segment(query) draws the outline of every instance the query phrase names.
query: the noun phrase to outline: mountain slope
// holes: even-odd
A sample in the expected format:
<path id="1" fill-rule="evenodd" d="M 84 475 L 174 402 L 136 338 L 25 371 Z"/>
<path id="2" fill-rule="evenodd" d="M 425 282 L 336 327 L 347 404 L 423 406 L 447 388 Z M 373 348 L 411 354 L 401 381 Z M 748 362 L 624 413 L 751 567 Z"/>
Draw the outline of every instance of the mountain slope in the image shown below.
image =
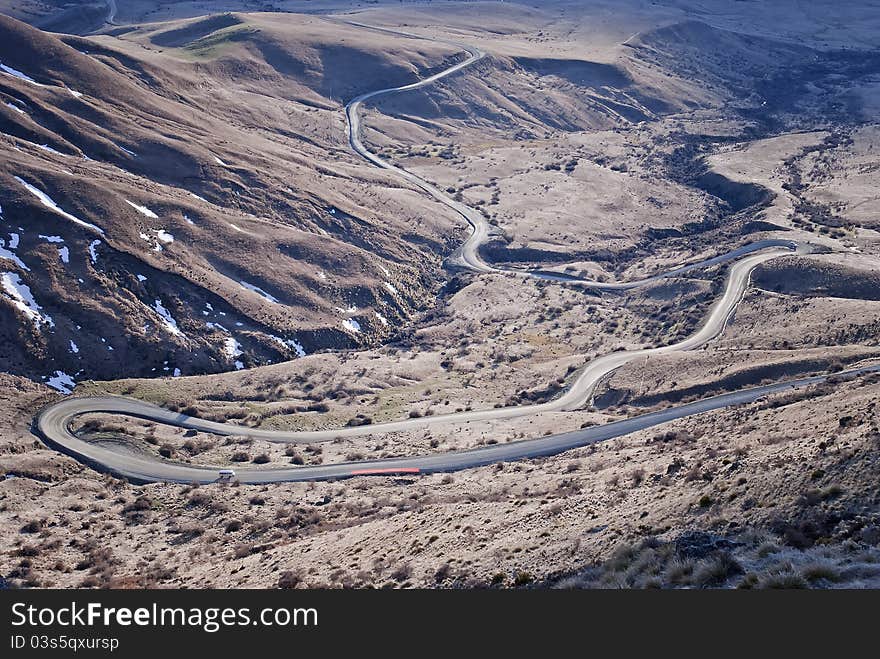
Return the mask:
<path id="1" fill-rule="evenodd" d="M 59 38 L 0 15 L 0 129 L 4 146 L 0 160 L 0 277 L 0 333 L 8 371 L 55 383 L 90 378 L 220 371 L 289 358 L 328 347 L 352 347 L 379 341 L 435 290 L 442 255 L 451 248 L 457 221 L 418 194 L 358 160 L 346 149 L 340 105 L 320 95 L 324 87 L 306 67 L 294 67 L 311 30 L 348 30 L 330 21 L 288 19 L 282 34 L 264 37 L 261 27 L 248 28 L 248 48 L 209 58 L 188 58 L 179 49 L 163 53 L 112 36 Z M 364 51 L 363 58 L 388 62 L 380 73 L 397 85 L 421 74 L 411 60 L 427 67 L 440 65 L 450 52 L 435 48 L 419 56 L 408 51 L 413 41 L 404 39 L 395 56 L 383 50 Z M 250 26 L 250 16 L 232 15 L 148 29 L 156 41 L 190 44 L 185 33 L 199 40 L 232 26 Z M 256 53 L 273 52 L 286 38 L 292 45 L 284 64 Z M 324 66 L 328 85 L 335 75 L 333 53 Z M 345 57 L 358 58 L 362 40 Z M 348 84 L 374 84 L 355 75 Z"/>

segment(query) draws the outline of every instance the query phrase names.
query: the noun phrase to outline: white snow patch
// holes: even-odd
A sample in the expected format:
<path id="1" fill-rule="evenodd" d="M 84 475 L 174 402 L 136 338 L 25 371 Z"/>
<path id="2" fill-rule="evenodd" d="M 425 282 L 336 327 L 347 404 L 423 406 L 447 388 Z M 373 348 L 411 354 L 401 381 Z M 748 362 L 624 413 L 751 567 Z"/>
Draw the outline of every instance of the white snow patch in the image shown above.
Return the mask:
<path id="1" fill-rule="evenodd" d="M 359 333 L 361 330 L 361 326 L 356 320 L 352 319 L 346 319 L 342 321 L 343 327 L 348 331 L 355 333 Z"/>
<path id="2" fill-rule="evenodd" d="M 388 326 L 389 324 L 387 318 L 377 311 L 374 311 L 374 313 L 377 318 L 384 326 Z"/>
<path id="3" fill-rule="evenodd" d="M 57 369 L 52 376 L 48 379 L 46 384 L 51 387 L 62 393 L 67 394 L 71 393 L 76 384 L 72 377 L 65 373 Z"/>
<path id="4" fill-rule="evenodd" d="M 6 102 L 5 105 L 9 108 L 21 114 L 26 115 L 26 111 L 20 108 L 16 105 L 15 104 L 10 102 Z"/>
<path id="5" fill-rule="evenodd" d="M 79 353 L 79 349 L 77 345 L 74 341 L 70 340 L 70 352 L 74 354 L 78 354 Z"/>
<path id="6" fill-rule="evenodd" d="M 42 86 L 34 80 L 22 72 L 4 64 L 0 63 L 0 70 L 12 76 L 33 84 L 37 85 Z"/>
<path id="7" fill-rule="evenodd" d="M 269 335 L 272 340 L 286 348 L 292 348 L 299 357 L 305 357 L 306 353 L 303 346 L 299 342 L 294 339 L 285 340 L 280 337 L 273 335 Z"/>
<path id="8" fill-rule="evenodd" d="M 386 275 L 384 276 L 390 277 L 391 275 L 390 271 L 387 268 L 380 264 L 378 264 L 378 268 Z"/>
<path id="9" fill-rule="evenodd" d="M 17 249 L 19 242 L 19 234 L 15 233 L 9 233 L 10 237 L 9 248 L 12 249 Z"/>
<path id="10" fill-rule="evenodd" d="M 181 376 L 181 371 L 179 368 L 175 368 L 172 376 L 176 378 Z"/>
<path id="11" fill-rule="evenodd" d="M 156 313 L 163 319 L 163 323 L 169 332 L 174 335 L 180 335 L 182 334 L 175 320 L 167 309 L 162 305 L 161 301 L 156 299 L 153 308 Z"/>
<path id="12" fill-rule="evenodd" d="M 245 281 L 240 281 L 239 284 L 243 287 L 258 294 L 263 297 L 267 300 L 273 303 L 278 304 L 279 300 L 273 296 L 262 289 L 256 286 Z"/>
<path id="13" fill-rule="evenodd" d="M 242 355 L 241 344 L 235 339 L 231 337 L 225 339 L 224 344 L 223 351 L 227 358 L 234 359 Z"/>
<path id="14" fill-rule="evenodd" d="M 14 306 L 32 320 L 36 326 L 44 324 L 54 328 L 54 323 L 51 317 L 42 312 L 42 308 L 38 305 L 33 296 L 29 287 L 21 282 L 19 274 L 7 272 L 0 275 L 0 284 L 2 284 L 2 288 L 12 300 Z"/>
<path id="15" fill-rule="evenodd" d="M 98 257 L 96 247 L 101 244 L 101 240 L 94 240 L 89 244 L 88 249 L 91 261 L 94 265 L 97 263 Z"/>
<path id="16" fill-rule="evenodd" d="M 214 330 L 219 330 L 226 333 L 230 333 L 225 327 L 218 323 L 206 322 L 206 328 Z"/>
<path id="17" fill-rule="evenodd" d="M 14 253 L 0 246 L 0 259 L 6 259 L 14 262 L 17 266 L 26 271 L 30 271 L 29 267 Z"/>
<path id="18" fill-rule="evenodd" d="M 325 280 L 327 280 L 327 276 L 325 272 L 323 271 L 318 271 L 317 275 L 320 279 Z"/>
<path id="19" fill-rule="evenodd" d="M 234 363 L 235 368 L 238 370 L 243 370 L 244 368 L 244 364 L 240 361 L 236 360 Z"/>
<path id="20" fill-rule="evenodd" d="M 147 277 L 143 275 L 139 274 L 136 275 L 138 281 L 141 282 L 147 281 Z"/>
<path id="21" fill-rule="evenodd" d="M 398 291 L 393 285 L 388 282 L 384 282 L 384 285 L 388 291 L 392 293 L 394 295 L 399 295 Z"/>
<path id="22" fill-rule="evenodd" d="M 67 246 L 63 246 L 58 249 L 59 257 L 63 263 L 68 264 L 69 262 L 69 250 Z"/>
<path id="23" fill-rule="evenodd" d="M 174 236 L 163 229 L 159 229 L 157 232 L 157 237 L 161 242 L 166 243 L 170 243 L 174 242 Z"/>
<path id="24" fill-rule="evenodd" d="M 192 220 L 191 221 L 190 217 L 184 213 L 183 218 L 188 224 L 193 225 L 196 223 Z"/>
<path id="25" fill-rule="evenodd" d="M 125 202 L 142 214 L 153 219 L 158 219 L 158 215 L 157 215 L 151 210 L 145 206 L 138 205 L 131 201 L 126 199 Z"/>
<path id="26" fill-rule="evenodd" d="M 76 98 L 80 98 L 84 95 L 82 93 L 77 91 L 70 88 L 67 88 L 68 92 L 74 97 Z"/>
<path id="27" fill-rule="evenodd" d="M 194 198 L 198 200 L 203 202 L 208 203 L 206 199 L 203 197 L 199 195 L 189 191 L 189 195 Z"/>
<path id="28" fill-rule="evenodd" d="M 59 236 L 53 236 L 38 234 L 38 237 L 45 240 L 50 243 L 58 243 L 65 242 L 63 238 Z"/>
<path id="29" fill-rule="evenodd" d="M 61 156 L 65 155 L 51 147 L 47 144 L 42 144 L 37 147 L 47 152 L 52 154 Z"/>
<path id="30" fill-rule="evenodd" d="M 136 153 L 118 144 L 113 143 L 115 146 L 122 151 L 127 154 L 133 157 L 137 157 Z"/>
<path id="31" fill-rule="evenodd" d="M 246 231 L 245 231 L 236 225 L 231 223 L 230 222 L 229 226 L 236 231 L 242 233 L 246 233 Z"/>
<path id="32" fill-rule="evenodd" d="M 217 164 L 224 167 L 228 167 L 228 166 L 223 160 L 216 156 L 214 156 L 214 159 Z"/>
<path id="33" fill-rule="evenodd" d="M 14 178 L 30 192 L 39 199 L 42 204 L 63 217 L 79 225 L 104 235 L 104 231 L 95 225 L 84 221 L 68 213 L 59 207 L 48 195 L 29 183 L 16 176 Z"/>

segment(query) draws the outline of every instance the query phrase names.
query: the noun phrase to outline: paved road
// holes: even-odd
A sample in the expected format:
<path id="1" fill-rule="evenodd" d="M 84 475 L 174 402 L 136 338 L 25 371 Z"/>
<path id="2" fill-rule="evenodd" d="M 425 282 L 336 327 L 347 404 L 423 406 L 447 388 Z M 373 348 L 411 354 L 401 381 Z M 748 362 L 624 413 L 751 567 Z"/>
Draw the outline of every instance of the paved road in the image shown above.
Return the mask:
<path id="1" fill-rule="evenodd" d="M 107 15 L 105 19 L 105 22 L 110 25 L 115 25 L 115 19 L 117 12 L 117 0 L 107 0 Z"/>
<path id="2" fill-rule="evenodd" d="M 243 483 L 253 484 L 292 481 L 340 479 L 362 475 L 422 474 L 462 470 L 499 462 L 549 456 L 628 434 L 678 419 L 719 409 L 753 402 L 767 395 L 799 389 L 824 382 L 829 376 L 817 376 L 781 383 L 776 383 L 721 395 L 680 406 L 598 426 L 540 438 L 485 446 L 475 449 L 378 460 L 372 460 L 304 467 L 276 468 L 236 468 L 236 476 Z M 188 428 L 187 418 L 148 404 L 121 398 L 101 398 L 92 406 L 87 399 L 69 399 L 44 411 L 36 418 L 36 427 L 51 445 L 83 462 L 103 471 L 140 483 L 163 481 L 186 483 L 213 483 L 219 476 L 217 469 L 173 463 L 119 449 L 116 445 L 84 442 L 71 433 L 67 425 L 77 413 L 97 410 L 116 411 Z M 833 377 L 842 379 L 880 372 L 880 364 L 840 372 Z"/>
<path id="3" fill-rule="evenodd" d="M 184 428 L 224 435 L 246 435 L 271 442 L 306 443 L 416 429 L 440 423 L 509 419 L 546 412 L 580 409 L 588 403 L 597 384 L 612 371 L 637 358 L 699 348 L 722 332 L 748 286 L 752 270 L 765 261 L 794 252 L 810 253 L 813 246 L 782 240 L 759 241 L 705 261 L 688 264 L 642 280 L 627 282 L 597 282 L 548 271 L 503 270 L 482 261 L 478 248 L 490 237 L 491 227 L 479 212 L 455 200 L 427 181 L 388 162 L 368 150 L 361 141 L 360 108 L 365 101 L 387 94 L 418 89 L 458 72 L 485 56 L 479 49 L 446 41 L 468 53 L 464 60 L 424 80 L 404 86 L 373 91 L 353 99 L 345 108 L 349 143 L 354 150 L 375 165 L 395 172 L 462 216 L 470 224 L 471 234 L 451 259 L 456 265 L 478 272 L 508 272 L 555 281 L 561 284 L 608 290 L 627 290 L 725 262 L 736 261 L 729 271 L 724 290 L 697 331 L 680 342 L 660 347 L 611 353 L 595 359 L 575 374 L 569 386 L 559 397 L 545 403 L 479 410 L 363 426 L 314 431 L 285 432 L 246 428 L 189 417 L 136 400 L 117 397 L 68 398 L 44 410 L 36 419 L 36 429 L 50 444 L 96 468 L 142 482 L 162 480 L 207 482 L 215 480 L 218 470 L 171 463 L 135 453 L 116 444 L 98 444 L 81 441 L 69 429 L 76 416 L 94 411 L 121 414 Z M 398 459 L 282 469 L 248 467 L 236 471 L 242 481 L 250 483 L 337 478 L 367 473 L 408 473 L 455 470 L 501 461 L 548 455 L 712 409 L 749 402 L 768 393 L 821 381 L 821 376 L 739 392 L 582 431 L 471 450 Z M 368 28 L 416 38 L 425 37 L 372 27 Z"/>
<path id="4" fill-rule="evenodd" d="M 427 86 L 456 73 L 482 59 L 486 54 L 480 50 L 464 44 L 442 40 L 434 40 L 460 49 L 467 53 L 467 57 L 458 63 L 432 76 L 411 84 L 368 92 L 353 99 L 345 107 L 348 138 L 351 148 L 367 160 L 379 167 L 389 170 L 418 187 L 442 204 L 452 209 L 466 221 L 470 228 L 470 235 L 448 260 L 450 264 L 457 265 L 476 272 L 491 272 L 499 269 L 483 261 L 478 252 L 479 246 L 486 242 L 491 234 L 492 227 L 480 212 L 454 199 L 426 180 L 404 169 L 398 167 L 370 151 L 362 142 L 360 110 L 364 102 L 394 93 L 410 91 Z M 350 25 L 424 40 L 427 37 L 345 21 Z"/>

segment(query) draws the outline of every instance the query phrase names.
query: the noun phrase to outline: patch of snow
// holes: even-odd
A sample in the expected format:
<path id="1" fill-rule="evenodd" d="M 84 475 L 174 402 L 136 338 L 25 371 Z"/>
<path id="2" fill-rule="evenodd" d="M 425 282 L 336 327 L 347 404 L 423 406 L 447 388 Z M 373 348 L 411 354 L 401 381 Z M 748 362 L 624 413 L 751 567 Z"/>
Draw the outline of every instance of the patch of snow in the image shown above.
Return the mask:
<path id="1" fill-rule="evenodd" d="M 206 302 L 205 305 L 206 309 L 207 309 L 210 311 L 214 311 L 214 309 L 210 302 Z"/>
<path id="2" fill-rule="evenodd" d="M 79 353 L 79 349 L 77 345 L 74 341 L 70 340 L 70 352 L 73 354 L 77 354 Z"/>
<path id="3" fill-rule="evenodd" d="M 388 282 L 384 282 L 384 285 L 388 291 L 392 293 L 394 295 L 399 295 L 398 291 L 393 285 Z"/>
<path id="4" fill-rule="evenodd" d="M 136 276 L 138 281 L 141 282 L 147 281 L 147 277 L 140 274 L 137 274 Z"/>
<path id="5" fill-rule="evenodd" d="M 294 350 L 299 357 L 305 357 L 306 353 L 303 346 L 297 341 L 292 339 L 287 341 L 288 345 L 290 345 Z"/>
<path id="6" fill-rule="evenodd" d="M 104 231 L 95 225 L 84 221 L 61 209 L 48 195 L 29 183 L 17 176 L 13 178 L 39 199 L 42 204 L 63 217 L 79 225 L 94 231 L 104 236 Z"/>
<path id="7" fill-rule="evenodd" d="M 162 305 L 161 301 L 157 299 L 154 304 L 153 309 L 162 319 L 167 330 L 174 335 L 181 335 L 182 333 L 179 328 L 177 323 L 168 310 Z"/>
<path id="8" fill-rule="evenodd" d="M 77 91 L 70 88 L 67 88 L 68 92 L 74 97 L 76 98 L 80 98 L 84 95 L 82 93 Z"/>
<path id="9" fill-rule="evenodd" d="M 40 85 L 36 81 L 20 71 L 1 63 L 0 64 L 0 70 L 12 76 L 35 85 Z"/>
<path id="10" fill-rule="evenodd" d="M 189 195 L 194 198 L 200 201 L 207 203 L 209 203 L 205 198 L 199 195 L 189 191 Z"/>
<path id="11" fill-rule="evenodd" d="M 244 368 L 244 364 L 240 361 L 236 360 L 234 363 L 236 370 L 243 370 Z"/>
<path id="12" fill-rule="evenodd" d="M 27 285 L 23 284 L 18 274 L 7 272 L 0 275 L 0 284 L 2 288 L 12 300 L 14 306 L 20 310 L 27 317 L 33 321 L 36 326 L 44 324 L 54 328 L 54 322 L 51 317 L 42 312 L 42 308 L 38 305 L 33 296 L 30 289 Z"/>
<path id="13" fill-rule="evenodd" d="M 285 348 L 292 348 L 296 352 L 297 356 L 302 357 L 306 356 L 306 353 L 302 345 L 294 339 L 285 340 L 280 337 L 273 335 L 268 335 L 271 339 L 280 345 Z"/>
<path id="14" fill-rule="evenodd" d="M 273 296 L 262 289 L 256 286 L 245 281 L 240 281 L 239 284 L 243 287 L 258 294 L 267 300 L 273 303 L 278 304 L 280 301 Z"/>
<path id="15" fill-rule="evenodd" d="M 388 326 L 389 324 L 387 318 L 377 311 L 374 311 L 374 313 L 377 318 L 384 326 Z"/>
<path id="16" fill-rule="evenodd" d="M 343 327 L 348 331 L 355 333 L 359 333 L 361 330 L 360 324 L 356 320 L 352 319 L 346 319 L 342 321 Z"/>
<path id="17" fill-rule="evenodd" d="M 45 240 L 50 243 L 58 243 L 65 242 L 63 238 L 59 236 L 52 236 L 40 234 L 39 233 L 38 237 Z"/>
<path id="18" fill-rule="evenodd" d="M 47 380 L 46 384 L 51 387 L 62 393 L 67 394 L 71 393 L 76 384 L 72 377 L 65 373 L 59 370 L 55 370 L 54 375 Z"/>
<path id="19" fill-rule="evenodd" d="M 158 215 L 157 215 L 147 207 L 136 204 L 132 201 L 125 199 L 126 203 L 143 215 L 153 219 L 158 219 Z"/>
<path id="20" fill-rule="evenodd" d="M 30 271 L 29 267 L 15 254 L 1 246 L 0 247 L 0 259 L 6 259 L 14 262 L 17 266 L 26 271 Z"/>
<path id="21" fill-rule="evenodd" d="M 246 233 L 245 231 L 236 225 L 231 223 L 230 222 L 229 226 L 236 231 L 242 233 Z"/>
<path id="22" fill-rule="evenodd" d="M 17 266 L 26 271 L 30 271 L 27 265 L 14 253 L 4 247 L 5 243 L 4 239 L 0 239 L 0 259 L 5 259 L 10 260 L 16 264 Z M 12 233 L 10 235 L 10 248 L 15 249 L 18 245 L 18 234 Z"/>
<path id="23" fill-rule="evenodd" d="M 219 330 L 226 333 L 230 333 L 225 327 L 218 323 L 206 322 L 206 328 L 214 330 Z"/>
<path id="24" fill-rule="evenodd" d="M 181 376 L 181 371 L 179 368 L 175 368 L 172 376 L 176 378 Z"/>
<path id="25" fill-rule="evenodd" d="M 173 235 L 167 232 L 163 229 L 159 229 L 157 232 L 157 237 L 161 242 L 166 243 L 171 243 L 175 241 Z"/>
<path id="26" fill-rule="evenodd" d="M 235 339 L 231 337 L 224 340 L 224 344 L 223 351 L 227 358 L 234 359 L 242 355 L 241 344 Z"/>
<path id="27" fill-rule="evenodd" d="M 94 240 L 89 244 L 88 249 L 91 261 L 94 265 L 97 263 L 98 257 L 96 247 L 101 244 L 101 240 Z"/>
<path id="28" fill-rule="evenodd" d="M 115 146 L 122 151 L 127 154 L 133 157 L 137 157 L 136 153 L 118 144 L 113 143 Z"/>
<path id="29" fill-rule="evenodd" d="M 47 144 L 42 144 L 37 147 L 47 152 L 52 154 L 61 156 L 65 155 L 51 147 Z"/>
<path id="30" fill-rule="evenodd" d="M 63 263 L 68 264 L 69 262 L 69 250 L 67 246 L 63 246 L 58 249 L 59 257 Z"/>
<path id="31" fill-rule="evenodd" d="M 10 102 L 6 102 L 5 105 L 9 108 L 21 114 L 26 115 L 26 111 L 20 108 L 16 105 L 15 104 Z"/>
<path id="32" fill-rule="evenodd" d="M 194 221 L 190 219 L 188 215 L 184 214 L 183 217 L 183 218 L 187 223 L 191 225 L 195 225 Z"/>
<path id="33" fill-rule="evenodd" d="M 214 159 L 217 164 L 224 167 L 228 167 L 228 166 L 223 160 L 216 156 L 214 156 Z"/>
<path id="34" fill-rule="evenodd" d="M 387 268 L 380 264 L 378 264 L 378 268 L 384 273 L 386 277 L 390 277 L 391 275 L 390 271 Z"/>
<path id="35" fill-rule="evenodd" d="M 318 271 L 317 275 L 320 279 L 325 280 L 327 280 L 327 276 L 325 272 L 323 271 Z"/>

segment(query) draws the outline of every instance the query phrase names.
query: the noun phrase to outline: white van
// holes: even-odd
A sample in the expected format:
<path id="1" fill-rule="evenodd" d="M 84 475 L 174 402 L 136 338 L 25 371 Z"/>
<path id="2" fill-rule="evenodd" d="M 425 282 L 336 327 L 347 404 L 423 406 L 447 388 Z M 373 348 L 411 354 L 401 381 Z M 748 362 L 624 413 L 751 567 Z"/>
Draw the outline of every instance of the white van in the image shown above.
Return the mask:
<path id="1" fill-rule="evenodd" d="M 225 482 L 235 479 L 235 471 L 231 469 L 221 469 L 218 473 L 218 481 Z"/>

